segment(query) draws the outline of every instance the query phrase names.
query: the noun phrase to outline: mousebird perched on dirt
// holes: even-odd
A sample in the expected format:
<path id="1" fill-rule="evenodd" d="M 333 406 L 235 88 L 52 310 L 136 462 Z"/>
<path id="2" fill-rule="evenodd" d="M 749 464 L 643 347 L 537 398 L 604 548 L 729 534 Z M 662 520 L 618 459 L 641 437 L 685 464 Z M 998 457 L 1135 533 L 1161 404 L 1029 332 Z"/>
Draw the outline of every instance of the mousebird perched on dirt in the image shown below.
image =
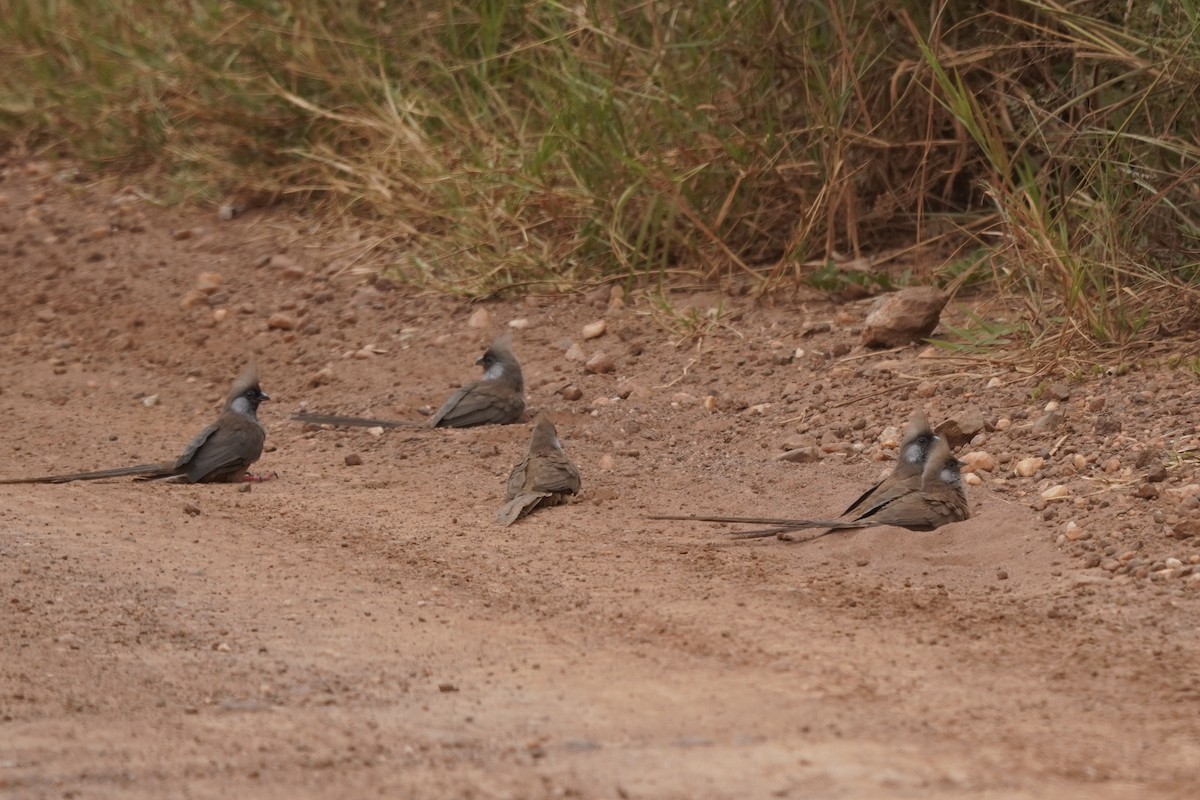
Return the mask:
<path id="1" fill-rule="evenodd" d="M 512 470 L 507 483 L 507 503 L 496 516 L 496 521 L 505 526 L 541 507 L 549 507 L 565 502 L 567 496 L 577 494 L 581 485 L 580 472 L 566 455 L 558 438 L 556 428 L 545 413 L 540 412 L 536 421 L 527 454 Z"/>
<path id="2" fill-rule="evenodd" d="M 300 422 L 343 426 L 386 427 L 446 427 L 461 428 L 489 424 L 509 424 L 519 420 L 525 409 L 523 376 L 520 365 L 512 351 L 508 335 L 502 335 L 495 340 L 484 354 L 475 362 L 485 369 L 482 378 L 459 389 L 447 399 L 426 424 L 399 420 L 386 420 L 305 412 L 295 414 L 292 418 Z"/>
<path id="3" fill-rule="evenodd" d="M 247 469 L 261 457 L 266 434 L 257 417 L 258 404 L 270 398 L 261 390 L 256 368 L 251 364 L 235 381 L 222 411 L 215 421 L 198 434 L 175 461 L 161 464 L 148 464 L 98 471 L 28 478 L 0 480 L 0 484 L 35 483 L 59 483 L 135 475 L 141 480 L 164 480 L 190 483 L 255 481 L 267 478 L 247 475 Z"/>
<path id="4" fill-rule="evenodd" d="M 870 505 L 871 498 L 885 494 L 895 487 L 906 483 L 919 484 L 931 447 L 937 437 L 934 433 L 923 411 L 918 409 L 912 416 L 906 428 L 894 469 L 888 476 L 867 490 L 839 516 L 845 517 L 850 515 L 865 504 Z"/>
<path id="5" fill-rule="evenodd" d="M 775 535 L 786 541 L 809 541 L 837 531 L 888 525 L 914 530 L 926 531 L 970 518 L 969 507 L 962 484 L 961 463 L 951 453 L 943 437 L 936 437 L 930 447 L 919 480 L 910 479 L 896 483 L 885 491 L 870 493 L 850 519 L 788 519 L 720 516 L 653 516 L 648 518 L 657 519 L 763 524 L 773 526 L 765 529 L 733 532 L 735 538 L 758 538 Z M 825 527 L 820 534 L 797 540 L 790 535 L 791 531 Z"/>

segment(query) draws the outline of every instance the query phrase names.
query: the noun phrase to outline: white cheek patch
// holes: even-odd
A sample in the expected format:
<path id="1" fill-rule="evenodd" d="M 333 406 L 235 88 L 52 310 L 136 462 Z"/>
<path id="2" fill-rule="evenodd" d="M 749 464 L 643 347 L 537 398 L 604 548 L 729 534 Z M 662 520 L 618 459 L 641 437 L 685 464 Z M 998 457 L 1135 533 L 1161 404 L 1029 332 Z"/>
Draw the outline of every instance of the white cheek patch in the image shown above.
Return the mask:
<path id="1" fill-rule="evenodd" d="M 943 482 L 953 486 L 959 485 L 961 479 L 958 471 L 948 468 L 941 471 L 939 477 Z"/>
<path id="2" fill-rule="evenodd" d="M 230 405 L 230 409 L 234 412 L 239 414 L 248 416 L 252 413 L 252 409 L 248 399 L 243 396 L 239 396 L 234 399 Z"/>
<path id="3" fill-rule="evenodd" d="M 483 380 L 496 380 L 503 376 L 504 372 L 504 367 L 503 363 L 497 362 L 489 366 L 485 371 L 483 375 Z"/>
<path id="4" fill-rule="evenodd" d="M 913 443 L 904 449 L 903 457 L 905 462 L 912 464 L 920 464 L 924 459 L 924 449 L 919 443 Z"/>

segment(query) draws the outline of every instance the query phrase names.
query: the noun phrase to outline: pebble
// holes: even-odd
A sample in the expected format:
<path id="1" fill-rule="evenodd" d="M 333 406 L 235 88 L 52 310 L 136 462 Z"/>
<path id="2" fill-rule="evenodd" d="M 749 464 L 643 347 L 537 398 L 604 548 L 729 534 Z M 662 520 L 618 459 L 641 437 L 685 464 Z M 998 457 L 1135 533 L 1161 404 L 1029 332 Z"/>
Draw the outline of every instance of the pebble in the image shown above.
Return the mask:
<path id="1" fill-rule="evenodd" d="M 384 428 L 381 426 L 375 426 L 366 429 L 367 434 L 373 437 L 377 438 L 382 436 L 384 432 Z"/>
<path id="2" fill-rule="evenodd" d="M 1107 474 L 1116 473 L 1120 468 L 1120 462 L 1117 458 L 1113 457 L 1106 460 L 1103 464 L 1103 471 Z"/>
<path id="3" fill-rule="evenodd" d="M 197 275 L 196 284 L 196 289 L 208 295 L 215 293 L 224 284 L 224 277 L 220 273 L 210 272 L 202 272 Z"/>
<path id="4" fill-rule="evenodd" d="M 359 466 L 363 464 L 363 458 L 357 453 L 350 453 L 345 456 L 344 460 L 345 466 Z"/>
<path id="5" fill-rule="evenodd" d="M 929 381 L 922 381 L 916 388 L 914 394 L 919 398 L 926 399 L 931 398 L 937 394 L 938 388 L 936 383 Z"/>
<path id="6" fill-rule="evenodd" d="M 1030 457 L 1019 460 L 1016 464 L 1013 471 L 1020 477 L 1032 477 L 1044 464 L 1046 459 L 1039 457 Z"/>
<path id="7" fill-rule="evenodd" d="M 982 480 L 979 475 L 973 472 L 971 472 L 964 475 L 963 478 L 964 482 L 969 486 L 978 486 L 982 485 Z"/>
<path id="8" fill-rule="evenodd" d="M 1145 499 L 1156 499 L 1159 495 L 1159 490 L 1153 483 L 1145 482 L 1138 486 L 1135 492 L 1135 496 Z"/>
<path id="9" fill-rule="evenodd" d="M 590 323 L 583 326 L 581 334 L 585 340 L 593 339 L 603 335 L 606 331 L 607 327 L 605 319 Z"/>
<path id="10" fill-rule="evenodd" d="M 713 395 L 706 395 L 703 399 L 703 406 L 706 412 L 711 413 L 717 409 L 717 398 Z"/>
<path id="11" fill-rule="evenodd" d="M 311 375 L 308 380 L 308 384 L 313 387 L 321 386 L 330 383 L 334 377 L 332 366 L 328 364 L 321 369 Z"/>
<path id="12" fill-rule="evenodd" d="M 282 312 L 276 312 L 269 317 L 267 324 L 268 330 L 275 330 L 290 331 L 294 329 L 296 325 L 295 319 L 289 315 Z"/>
<path id="13" fill-rule="evenodd" d="M 1058 484 L 1047 488 L 1040 493 L 1040 498 L 1044 500 L 1055 500 L 1067 498 L 1070 494 L 1069 488 L 1062 484 Z"/>
<path id="14" fill-rule="evenodd" d="M 509 328 L 516 330 L 524 330 L 529 328 L 531 324 L 528 318 L 519 318 L 510 320 L 507 324 Z"/>
<path id="15" fill-rule="evenodd" d="M 467 322 L 468 327 L 474 329 L 486 329 L 491 327 L 492 323 L 491 313 L 487 309 L 481 307 L 472 312 Z"/>
<path id="16" fill-rule="evenodd" d="M 581 389 L 573 384 L 571 384 L 562 388 L 559 393 L 565 400 L 572 401 L 578 401 L 583 397 L 583 393 Z"/>
<path id="17" fill-rule="evenodd" d="M 612 471 L 615 467 L 615 459 L 613 455 L 606 453 L 601 456 L 598 463 L 599 466 L 602 471 Z"/>
<path id="18" fill-rule="evenodd" d="M 1087 464 L 1087 458 L 1079 453 L 1073 455 L 1072 460 L 1072 464 L 1076 470 L 1081 470 L 1085 468 Z"/>
<path id="19" fill-rule="evenodd" d="M 1012 425 L 1012 420 L 1006 417 L 1002 417 L 998 419 L 993 427 L 996 431 L 1001 432 L 1007 431 Z"/>
<path id="20" fill-rule="evenodd" d="M 205 292 L 198 289 L 193 289 L 186 293 L 179 302 L 179 307 L 184 310 L 194 307 L 208 304 L 208 296 Z"/>
<path id="21" fill-rule="evenodd" d="M 585 371 L 591 374 L 602 374 L 611 373 L 616 370 L 616 363 L 612 358 L 603 352 L 598 352 L 587 360 L 584 366 Z"/>
<path id="22" fill-rule="evenodd" d="M 564 356 L 568 361 L 581 363 L 587 361 L 587 356 L 579 344 L 572 342 L 570 346 L 567 349 Z"/>
<path id="23" fill-rule="evenodd" d="M 788 450 L 776 456 L 774 460 L 779 461 L 795 463 L 813 463 L 821 460 L 821 454 L 818 448 L 814 446 L 807 446 Z"/>
<path id="24" fill-rule="evenodd" d="M 1052 410 L 1041 417 L 1032 424 L 1032 431 L 1035 433 L 1045 433 L 1055 431 L 1062 423 L 1064 418 L 1062 412 L 1057 410 Z"/>
<path id="25" fill-rule="evenodd" d="M 213 311 L 213 317 L 214 321 L 219 323 L 223 321 L 227 318 L 228 314 L 228 309 L 224 308 L 218 308 Z"/>
<path id="26" fill-rule="evenodd" d="M 781 445 L 782 449 L 787 450 L 793 450 L 803 448 L 816 446 L 817 441 L 814 436 L 807 434 L 793 434 L 782 440 Z"/>
<path id="27" fill-rule="evenodd" d="M 158 394 L 153 394 L 142 398 L 142 404 L 146 407 L 153 407 L 159 405 L 160 397 Z"/>
<path id="28" fill-rule="evenodd" d="M 965 462 L 967 471 L 974 472 L 978 471 L 989 472 L 993 471 L 996 466 L 996 459 L 990 454 L 985 451 L 973 451 L 963 456 L 961 460 Z"/>
<path id="29" fill-rule="evenodd" d="M 677 407 L 686 407 L 694 404 L 699 400 L 696 396 L 686 392 L 676 392 L 671 397 L 670 401 L 672 406 Z"/>

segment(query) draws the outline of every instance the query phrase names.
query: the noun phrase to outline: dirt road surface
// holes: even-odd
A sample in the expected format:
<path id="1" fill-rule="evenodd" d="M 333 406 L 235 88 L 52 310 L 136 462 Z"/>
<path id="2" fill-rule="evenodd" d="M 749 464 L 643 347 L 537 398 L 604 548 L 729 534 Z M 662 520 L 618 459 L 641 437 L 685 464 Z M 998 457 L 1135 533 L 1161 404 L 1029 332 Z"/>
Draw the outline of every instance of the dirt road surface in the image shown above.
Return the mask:
<path id="1" fill-rule="evenodd" d="M 867 303 L 835 303 L 818 293 L 770 306 L 706 295 L 675 295 L 676 316 L 638 293 L 519 298 L 476 305 L 373 280 L 356 270 L 357 244 L 336 245 L 284 211 L 260 208 L 228 223 L 205 211 L 165 211 L 116 184 L 92 184 L 58 165 L 11 161 L 0 184 L 0 452 L 0 478 L 170 460 L 215 414 L 229 383 L 250 357 L 263 374 L 268 450 L 256 467 L 279 478 L 254 486 L 164 485 L 129 481 L 0 486 L 0 795 L 6 798 L 410 797 L 483 798 L 1162 798 L 1195 796 L 1200 777 L 1200 549 L 1193 535 L 1197 386 L 1194 372 L 1147 368 L 1053 387 L 1062 421 L 1037 427 L 1050 398 L 1008 367 L 921 357 L 922 347 L 875 354 L 856 344 Z M 797 516 L 836 513 L 887 468 L 894 432 L 919 405 L 937 422 L 977 408 L 988 425 L 964 450 L 989 452 L 998 463 L 969 488 L 974 518 L 927 534 L 884 528 L 829 536 L 808 545 L 730 540 L 732 526 L 646 521 L 645 514 L 702 512 Z M 478 373 L 473 360 L 505 328 L 525 366 L 530 409 L 548 409 L 585 480 L 581 501 L 496 527 L 506 475 L 528 443 L 529 423 L 464 431 L 307 428 L 288 419 L 299 408 L 412 419 Z M 611 356 L 615 372 L 589 375 L 567 349 Z M 789 445 L 815 446 L 819 461 L 793 464 L 773 458 Z M 1046 465 L 1027 479 L 1012 475 L 1015 462 L 1045 453 Z M 608 331 L 585 341 L 581 325 L 604 319 Z M 1054 484 L 1067 487 L 1064 501 L 1039 499 Z"/>

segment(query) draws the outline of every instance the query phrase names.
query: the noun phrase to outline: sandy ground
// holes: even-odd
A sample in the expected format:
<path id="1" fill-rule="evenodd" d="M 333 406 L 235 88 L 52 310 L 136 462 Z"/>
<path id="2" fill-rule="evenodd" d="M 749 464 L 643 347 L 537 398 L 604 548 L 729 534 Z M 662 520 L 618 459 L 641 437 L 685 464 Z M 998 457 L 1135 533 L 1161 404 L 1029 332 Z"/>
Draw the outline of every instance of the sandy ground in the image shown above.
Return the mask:
<path id="1" fill-rule="evenodd" d="M 305 221 L 263 208 L 226 223 L 207 212 L 163 211 L 121 186 L 91 184 L 54 165 L 8 162 L 1 185 L 0 478 L 168 460 L 214 416 L 229 383 L 249 357 L 257 360 L 270 401 L 260 412 L 270 438 L 259 467 L 280 477 L 251 487 L 103 482 L 0 486 L 0 794 L 7 798 L 77 797 L 864 798 L 1192 798 L 1200 778 L 1200 563 L 1195 507 L 1196 373 L 1153 367 L 1078 378 L 1052 389 L 1063 420 L 1035 428 L 1048 407 L 1043 382 L 998 366 L 920 357 L 922 348 L 871 354 L 856 345 L 867 305 L 802 295 L 770 308 L 732 297 L 702 338 L 689 338 L 637 291 L 609 309 L 609 293 L 471 304 L 373 281 L 355 271 L 355 246 L 310 245 Z M 974 518 L 927 534 L 884 528 L 830 536 L 808 545 L 730 541 L 731 526 L 646 521 L 644 514 L 702 512 L 803 516 L 836 513 L 885 470 L 895 451 L 880 443 L 920 405 L 935 422 L 978 408 L 989 426 L 967 447 L 998 459 L 969 490 Z M 288 420 L 300 408 L 412 419 L 479 373 L 473 359 L 511 319 L 533 409 L 548 409 L 585 480 L 582 500 L 497 528 L 505 477 L 528 443 L 529 423 L 460 431 L 311 429 Z M 564 354 L 570 342 L 612 356 L 616 372 L 591 376 Z M 818 463 L 781 463 L 772 457 L 807 435 L 824 454 Z M 1011 473 L 1018 459 L 1043 456 L 1047 465 L 1026 479 Z M 678 296 L 677 309 L 716 307 L 715 296 Z M 585 342 L 580 326 L 603 318 L 609 332 Z M 219 273 L 207 295 L 194 295 L 200 273 Z M 1063 501 L 1039 498 L 1055 484 L 1068 493 Z"/>

